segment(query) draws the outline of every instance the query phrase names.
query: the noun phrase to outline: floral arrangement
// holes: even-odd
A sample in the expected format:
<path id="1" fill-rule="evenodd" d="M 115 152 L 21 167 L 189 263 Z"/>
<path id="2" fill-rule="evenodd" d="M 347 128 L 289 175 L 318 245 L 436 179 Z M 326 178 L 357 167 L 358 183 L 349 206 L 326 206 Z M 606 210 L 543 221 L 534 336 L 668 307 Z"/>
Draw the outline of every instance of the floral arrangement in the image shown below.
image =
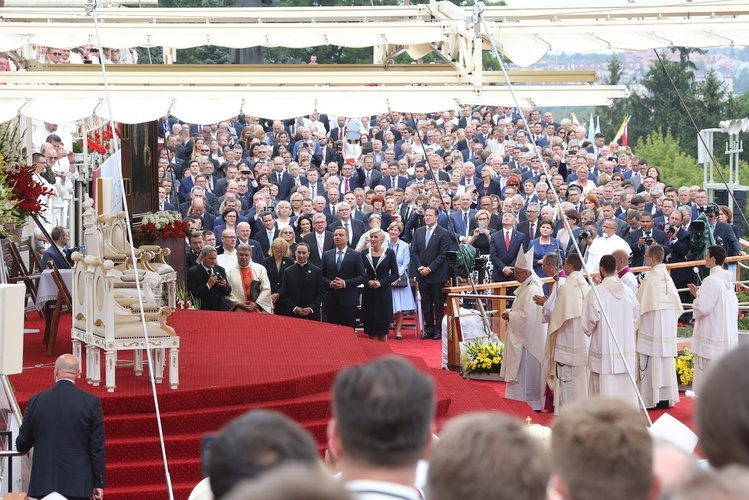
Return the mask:
<path id="1" fill-rule="evenodd" d="M 200 310 L 200 299 L 196 298 L 189 292 L 184 284 L 178 282 L 176 289 L 176 309 Z"/>
<path id="2" fill-rule="evenodd" d="M 691 385 L 693 379 L 694 365 L 694 354 L 689 349 L 685 349 L 683 353 L 676 358 L 675 364 L 677 375 L 680 385 L 685 386 Z"/>
<path id="3" fill-rule="evenodd" d="M 97 153 L 103 155 L 109 152 L 110 146 L 110 142 L 113 137 L 111 127 L 107 126 L 100 131 L 98 131 L 91 134 L 87 134 L 87 142 L 88 154 Z M 74 144 L 74 152 L 82 152 L 83 145 L 83 141 L 81 140 Z M 121 132 L 119 128 L 115 127 L 115 134 L 119 137 L 121 136 Z"/>
<path id="4" fill-rule="evenodd" d="M 189 223 L 182 220 L 181 216 L 178 212 L 162 211 L 150 215 L 144 216 L 140 224 L 133 231 L 135 237 L 142 241 L 151 241 L 155 239 L 182 239 L 186 237 L 190 228 Z"/>
<path id="5" fill-rule="evenodd" d="M 26 224 L 26 215 L 38 215 L 46 208 L 45 197 L 53 192 L 34 178 L 35 172 L 33 166 L 28 166 L 23 163 L 21 156 L 22 148 L 18 126 L 13 124 L 0 125 L 0 226 L 0 233 L 10 237 L 14 234 L 10 231 L 6 231 L 5 226 L 21 226 Z"/>
<path id="6" fill-rule="evenodd" d="M 500 372 L 504 351 L 504 345 L 497 341 L 484 342 L 482 339 L 464 343 L 466 351 L 461 360 L 463 362 L 465 373 L 498 373 Z"/>

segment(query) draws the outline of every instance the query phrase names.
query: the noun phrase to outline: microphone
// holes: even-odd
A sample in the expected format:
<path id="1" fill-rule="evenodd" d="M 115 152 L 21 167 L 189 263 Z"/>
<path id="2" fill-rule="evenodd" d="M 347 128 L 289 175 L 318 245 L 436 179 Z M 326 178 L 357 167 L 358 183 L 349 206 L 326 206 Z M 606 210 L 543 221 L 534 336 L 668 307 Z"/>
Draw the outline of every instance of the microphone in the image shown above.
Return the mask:
<path id="1" fill-rule="evenodd" d="M 700 286 L 702 282 L 699 272 L 699 268 L 695 266 L 694 268 L 693 266 L 693 271 L 699 281 Z"/>

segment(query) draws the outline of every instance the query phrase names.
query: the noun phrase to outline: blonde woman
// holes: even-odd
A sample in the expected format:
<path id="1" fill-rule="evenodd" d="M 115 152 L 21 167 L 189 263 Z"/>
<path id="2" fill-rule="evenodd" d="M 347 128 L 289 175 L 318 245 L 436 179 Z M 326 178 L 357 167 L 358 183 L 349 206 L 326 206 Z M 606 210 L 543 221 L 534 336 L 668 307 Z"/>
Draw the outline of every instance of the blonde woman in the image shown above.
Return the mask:
<path id="1" fill-rule="evenodd" d="M 389 237 L 388 248 L 394 252 L 398 269 L 399 279 L 404 276 L 408 279 L 408 273 L 410 262 L 410 253 L 408 244 L 399 238 L 404 230 L 404 225 L 398 221 L 391 223 L 388 229 Z M 415 302 L 410 282 L 406 279 L 406 287 L 400 286 L 392 288 L 392 296 L 394 319 L 396 334 L 396 340 L 402 340 L 401 331 L 404 313 L 407 311 L 412 311 L 416 310 Z"/>
<path id="2" fill-rule="evenodd" d="M 364 250 L 361 254 L 365 269 L 366 279 L 362 296 L 361 313 L 361 319 L 364 326 L 364 331 L 370 339 L 385 342 L 387 338 L 389 327 L 393 320 L 392 284 L 398 281 L 399 276 L 397 262 L 395 253 L 386 246 L 387 233 L 381 229 L 377 228 L 369 230 L 370 248 Z"/>
<path id="3" fill-rule="evenodd" d="M 284 270 L 294 264 L 293 260 L 287 256 L 289 248 L 287 241 L 280 237 L 274 239 L 271 245 L 271 255 L 262 261 L 262 265 L 266 269 L 271 288 L 271 298 L 274 305 L 274 314 L 285 314 L 285 312 L 279 309 L 276 305 L 281 287 Z"/>

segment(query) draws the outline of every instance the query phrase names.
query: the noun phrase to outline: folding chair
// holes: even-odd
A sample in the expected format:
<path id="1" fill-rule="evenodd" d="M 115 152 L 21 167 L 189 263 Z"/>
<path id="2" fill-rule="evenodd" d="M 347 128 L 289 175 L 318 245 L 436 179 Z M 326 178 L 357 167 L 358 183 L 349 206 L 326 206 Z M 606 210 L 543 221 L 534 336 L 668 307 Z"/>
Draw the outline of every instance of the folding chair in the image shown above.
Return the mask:
<path id="1" fill-rule="evenodd" d="M 52 271 L 52 277 L 58 289 L 57 299 L 54 305 L 50 326 L 45 332 L 43 342 L 46 347 L 46 354 L 49 358 L 53 354 L 59 325 L 60 317 L 63 313 L 69 312 L 72 313 L 72 300 L 70 292 L 67 288 L 56 264 L 50 260 L 47 265 Z M 49 313 L 49 309 L 47 309 L 47 314 Z"/>

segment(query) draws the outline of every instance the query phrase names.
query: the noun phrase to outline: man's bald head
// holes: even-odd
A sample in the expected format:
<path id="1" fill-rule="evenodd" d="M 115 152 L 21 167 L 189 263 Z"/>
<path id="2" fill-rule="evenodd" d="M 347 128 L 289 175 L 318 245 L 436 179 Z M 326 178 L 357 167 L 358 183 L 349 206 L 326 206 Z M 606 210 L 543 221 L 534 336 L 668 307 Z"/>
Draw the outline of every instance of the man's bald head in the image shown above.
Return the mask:
<path id="1" fill-rule="evenodd" d="M 73 380 L 79 377 L 80 373 L 79 363 L 76 357 L 71 354 L 64 354 L 56 359 L 54 374 L 56 380 L 62 378 Z"/>
<path id="2" fill-rule="evenodd" d="M 616 259 L 617 270 L 620 270 L 628 266 L 629 256 L 627 252 L 621 249 L 619 249 L 612 252 L 612 256 Z"/>

